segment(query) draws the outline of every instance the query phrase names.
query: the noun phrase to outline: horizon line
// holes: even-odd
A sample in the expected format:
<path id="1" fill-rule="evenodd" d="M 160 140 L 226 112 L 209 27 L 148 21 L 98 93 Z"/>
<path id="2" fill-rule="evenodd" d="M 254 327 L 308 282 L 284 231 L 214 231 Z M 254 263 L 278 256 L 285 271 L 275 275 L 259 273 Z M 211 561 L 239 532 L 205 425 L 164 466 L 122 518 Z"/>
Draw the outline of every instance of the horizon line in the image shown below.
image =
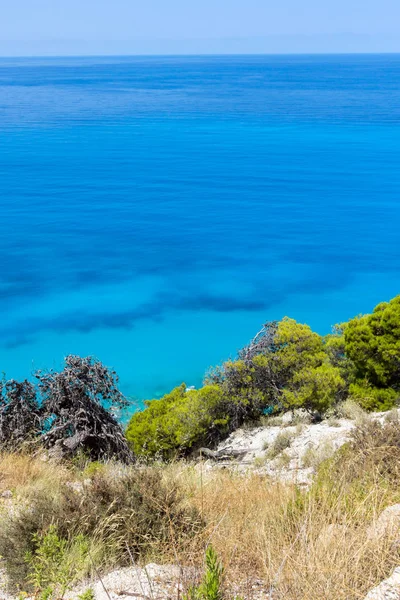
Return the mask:
<path id="1" fill-rule="evenodd" d="M 244 52 L 238 53 L 234 52 L 218 53 L 207 52 L 197 53 L 163 53 L 159 54 L 155 53 L 132 53 L 122 54 L 118 53 L 102 54 L 95 53 L 81 54 L 28 54 L 4 55 L 0 54 L 0 59 L 29 59 L 76 58 L 135 58 L 140 57 L 144 58 L 187 57 L 237 57 L 248 56 L 246 57 L 277 56 L 361 56 L 400 55 L 400 49 L 397 51 L 382 51 L 378 52 L 364 51 L 356 51 L 352 52 L 346 51 L 322 52 L 315 51 L 303 52 L 260 52 L 256 53 L 250 52 Z"/>

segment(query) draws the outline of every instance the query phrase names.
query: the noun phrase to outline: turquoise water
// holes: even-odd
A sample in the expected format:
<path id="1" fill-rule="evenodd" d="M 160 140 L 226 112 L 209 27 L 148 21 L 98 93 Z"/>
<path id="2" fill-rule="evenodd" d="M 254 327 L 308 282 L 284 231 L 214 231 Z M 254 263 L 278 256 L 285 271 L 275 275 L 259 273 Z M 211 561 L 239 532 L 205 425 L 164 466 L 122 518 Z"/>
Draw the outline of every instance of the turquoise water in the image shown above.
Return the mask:
<path id="1" fill-rule="evenodd" d="M 160 395 L 181 382 L 198 386 L 206 368 L 234 354 L 266 321 L 288 315 L 307 323 L 323 334 L 335 323 L 371 309 L 376 303 L 400 293 L 399 244 L 400 203 L 400 55 L 364 56 L 331 56 L 0 59 L 0 195 L 1 199 L 0 276 L 0 369 L 10 377 L 26 377 L 36 368 L 59 366 L 65 353 L 94 354 L 120 373 L 122 390 L 138 399 Z"/>

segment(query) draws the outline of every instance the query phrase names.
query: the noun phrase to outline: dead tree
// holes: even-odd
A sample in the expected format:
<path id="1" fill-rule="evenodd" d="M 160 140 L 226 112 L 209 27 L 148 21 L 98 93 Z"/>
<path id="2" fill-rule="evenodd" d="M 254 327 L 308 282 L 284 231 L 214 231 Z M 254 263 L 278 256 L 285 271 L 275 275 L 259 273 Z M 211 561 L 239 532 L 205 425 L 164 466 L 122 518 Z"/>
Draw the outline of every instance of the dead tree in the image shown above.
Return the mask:
<path id="1" fill-rule="evenodd" d="M 32 383 L 25 381 L 19 382 L 15 380 L 10 380 L 5 382 L 0 383 L 0 445 L 5 448 L 12 449 L 20 448 L 28 442 L 34 441 L 40 433 L 41 427 L 41 412 L 36 395 L 36 391 Z"/>
<path id="2" fill-rule="evenodd" d="M 117 387 L 118 378 L 115 372 L 104 366 L 101 362 L 90 357 L 84 358 L 70 355 L 65 358 L 65 368 L 60 372 L 51 371 L 45 372 L 39 371 L 35 374 L 42 399 L 41 405 L 43 429 L 41 439 L 43 446 L 57 451 L 62 456 L 71 456 L 81 450 L 94 460 L 99 460 L 112 458 L 126 462 L 132 461 L 133 457 L 122 430 L 113 413 L 127 405 L 126 400 Z"/>
<path id="3" fill-rule="evenodd" d="M 254 337 L 249 344 L 239 351 L 238 355 L 239 359 L 249 362 L 256 356 L 260 354 L 271 353 L 275 352 L 277 348 L 276 343 L 276 337 L 278 322 L 275 321 L 265 323 L 262 328 Z"/>

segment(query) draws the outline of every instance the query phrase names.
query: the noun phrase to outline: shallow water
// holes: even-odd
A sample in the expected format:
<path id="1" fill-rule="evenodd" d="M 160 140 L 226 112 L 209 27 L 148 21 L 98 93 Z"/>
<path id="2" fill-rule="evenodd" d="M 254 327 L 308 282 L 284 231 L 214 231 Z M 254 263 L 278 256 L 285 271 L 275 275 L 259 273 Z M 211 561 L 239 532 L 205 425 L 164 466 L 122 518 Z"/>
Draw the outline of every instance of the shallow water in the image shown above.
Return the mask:
<path id="1" fill-rule="evenodd" d="M 266 321 L 288 315 L 307 323 L 323 334 L 335 323 L 371 309 L 375 304 L 399 293 L 400 155 L 400 55 L 357 56 L 17 59 L 0 59 L 0 194 L 1 198 L 0 277 L 0 368 L 10 377 L 26 377 L 36 368 L 59 366 L 65 353 L 94 354 L 119 372 L 124 392 L 139 398 L 158 396 L 181 382 L 198 385 L 206 368 L 234 354 Z"/>

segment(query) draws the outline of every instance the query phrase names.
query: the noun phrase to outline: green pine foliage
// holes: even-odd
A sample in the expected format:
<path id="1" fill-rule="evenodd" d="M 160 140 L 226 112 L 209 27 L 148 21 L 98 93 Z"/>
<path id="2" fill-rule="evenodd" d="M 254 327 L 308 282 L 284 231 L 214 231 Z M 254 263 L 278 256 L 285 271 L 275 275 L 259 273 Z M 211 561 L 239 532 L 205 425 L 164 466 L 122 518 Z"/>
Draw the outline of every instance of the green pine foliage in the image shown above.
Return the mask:
<path id="1" fill-rule="evenodd" d="M 200 441 L 210 442 L 214 439 L 218 439 L 228 429 L 229 417 L 226 413 L 225 400 L 223 393 L 220 387 L 216 385 L 207 385 L 199 390 L 185 391 L 185 384 L 183 384 L 159 400 L 154 400 L 147 403 L 147 409 L 134 415 L 129 423 L 126 434 L 136 455 L 147 456 L 158 456 L 162 458 L 170 458 L 182 451 L 189 450 L 195 446 Z"/>
<path id="2" fill-rule="evenodd" d="M 372 314 L 360 316 L 351 320 L 343 326 L 345 355 L 353 366 L 353 380 L 350 386 L 350 395 L 364 408 L 368 410 L 385 410 L 394 406 L 400 397 L 400 295 L 388 302 L 381 303 L 375 307 Z"/>
<path id="3" fill-rule="evenodd" d="M 184 383 L 159 400 L 148 401 L 145 411 L 133 415 L 125 434 L 136 456 L 169 458 L 190 453 L 203 446 L 211 446 L 246 422 L 256 421 L 264 414 L 271 414 L 302 408 L 317 418 L 349 397 L 366 410 L 386 410 L 396 405 L 400 397 L 400 295 L 389 302 L 377 305 L 372 314 L 358 317 L 335 327 L 332 334 L 321 337 L 308 326 L 286 317 L 279 322 L 268 323 L 247 347 L 240 351 L 236 359 L 228 361 L 209 372 L 201 389 L 187 391 Z"/>

